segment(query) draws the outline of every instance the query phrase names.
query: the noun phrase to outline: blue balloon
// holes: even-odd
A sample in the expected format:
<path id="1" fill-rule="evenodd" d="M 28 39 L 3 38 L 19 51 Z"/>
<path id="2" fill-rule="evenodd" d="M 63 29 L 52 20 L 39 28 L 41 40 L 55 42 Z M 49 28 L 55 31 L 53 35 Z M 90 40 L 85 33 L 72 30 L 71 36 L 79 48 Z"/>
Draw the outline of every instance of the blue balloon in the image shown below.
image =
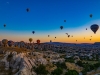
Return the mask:
<path id="1" fill-rule="evenodd" d="M 35 32 L 36 31 L 32 31 L 33 35 Z"/>
<path id="2" fill-rule="evenodd" d="M 31 9 L 27 8 L 26 11 L 29 12 L 30 10 Z"/>
<path id="3" fill-rule="evenodd" d="M 63 28 L 63 26 L 60 26 L 61 31 Z"/>

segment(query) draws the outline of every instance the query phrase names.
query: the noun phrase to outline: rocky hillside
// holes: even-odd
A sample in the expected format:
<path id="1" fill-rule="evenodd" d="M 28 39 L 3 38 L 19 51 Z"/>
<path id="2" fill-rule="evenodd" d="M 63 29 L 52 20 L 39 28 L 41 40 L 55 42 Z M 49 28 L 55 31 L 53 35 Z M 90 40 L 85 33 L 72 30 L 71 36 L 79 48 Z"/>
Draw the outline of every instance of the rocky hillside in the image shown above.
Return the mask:
<path id="1" fill-rule="evenodd" d="M 54 61 L 52 57 L 52 59 L 51 60 L 49 56 L 49 58 L 45 58 L 47 57 L 43 55 L 47 55 L 45 53 L 33 52 L 30 50 L 28 50 L 24 48 L 10 47 L 0 47 L 0 75 L 38 75 L 34 72 L 33 67 L 37 67 L 39 64 L 48 65 L 46 69 L 50 72 L 50 69 L 53 70 L 57 68 L 53 65 L 54 66 L 51 66 L 53 61 Z M 54 60 L 55 58 L 56 57 L 58 60 L 55 61 L 55 62 L 60 61 L 64 61 L 63 59 L 61 60 L 61 58 L 58 58 L 56 56 L 55 55 Z M 50 65 L 50 67 L 48 66 Z M 48 64 L 49 62 L 49 65 Z"/>

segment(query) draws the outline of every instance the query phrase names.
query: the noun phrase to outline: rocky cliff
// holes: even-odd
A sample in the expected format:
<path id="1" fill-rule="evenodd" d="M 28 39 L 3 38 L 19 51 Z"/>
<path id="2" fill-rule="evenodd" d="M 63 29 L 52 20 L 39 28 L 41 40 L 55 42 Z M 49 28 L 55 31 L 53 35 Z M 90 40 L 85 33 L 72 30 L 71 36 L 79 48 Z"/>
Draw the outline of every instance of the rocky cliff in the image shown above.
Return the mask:
<path id="1" fill-rule="evenodd" d="M 51 61 L 49 57 L 49 62 L 47 58 L 44 58 L 44 55 L 46 54 L 38 52 L 34 52 L 30 50 L 28 50 L 24 48 L 10 47 L 0 47 L 0 75 L 38 75 L 34 72 L 33 67 L 38 67 L 39 64 L 48 65 L 46 64 L 51 63 L 51 65 L 54 59 L 53 58 L 55 57 L 52 57 L 52 59 Z M 60 59 L 56 62 L 61 61 L 63 61 L 59 58 Z M 56 57 L 57 59 L 57 56 Z"/>

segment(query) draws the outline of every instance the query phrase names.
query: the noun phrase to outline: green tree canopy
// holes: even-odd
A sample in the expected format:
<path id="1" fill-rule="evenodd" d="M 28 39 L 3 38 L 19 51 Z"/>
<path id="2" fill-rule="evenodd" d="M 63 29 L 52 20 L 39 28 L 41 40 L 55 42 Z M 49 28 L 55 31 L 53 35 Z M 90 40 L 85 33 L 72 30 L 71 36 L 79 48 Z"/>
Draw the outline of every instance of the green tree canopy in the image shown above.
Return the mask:
<path id="1" fill-rule="evenodd" d="M 66 75 L 79 75 L 79 73 L 75 70 L 67 70 L 69 71 L 64 74 Z"/>
<path id="2" fill-rule="evenodd" d="M 63 69 L 67 69 L 67 67 L 65 63 L 66 62 L 61 63 L 57 62 L 56 65 L 58 67 L 62 68 Z"/>
<path id="3" fill-rule="evenodd" d="M 82 61 L 77 61 L 77 63 L 75 63 L 81 67 L 83 67 L 83 65 Z"/>
<path id="4" fill-rule="evenodd" d="M 48 73 L 48 71 L 47 71 L 45 66 L 42 64 L 40 65 L 36 68 L 34 68 L 36 73 L 38 74 L 36 75 L 47 75 Z"/>
<path id="5" fill-rule="evenodd" d="M 64 72 L 63 71 L 60 67 L 56 69 L 52 72 L 51 71 L 51 75 L 60 75 Z"/>

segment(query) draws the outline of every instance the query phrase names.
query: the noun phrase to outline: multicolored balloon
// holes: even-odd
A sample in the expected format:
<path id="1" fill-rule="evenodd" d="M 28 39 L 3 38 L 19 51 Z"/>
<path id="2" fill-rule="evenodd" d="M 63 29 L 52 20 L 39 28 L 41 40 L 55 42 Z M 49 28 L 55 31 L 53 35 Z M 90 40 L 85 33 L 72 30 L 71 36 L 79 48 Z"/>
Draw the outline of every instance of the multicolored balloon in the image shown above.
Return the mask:
<path id="1" fill-rule="evenodd" d="M 9 47 L 10 47 L 15 43 L 13 41 L 9 40 L 8 43 Z"/>

